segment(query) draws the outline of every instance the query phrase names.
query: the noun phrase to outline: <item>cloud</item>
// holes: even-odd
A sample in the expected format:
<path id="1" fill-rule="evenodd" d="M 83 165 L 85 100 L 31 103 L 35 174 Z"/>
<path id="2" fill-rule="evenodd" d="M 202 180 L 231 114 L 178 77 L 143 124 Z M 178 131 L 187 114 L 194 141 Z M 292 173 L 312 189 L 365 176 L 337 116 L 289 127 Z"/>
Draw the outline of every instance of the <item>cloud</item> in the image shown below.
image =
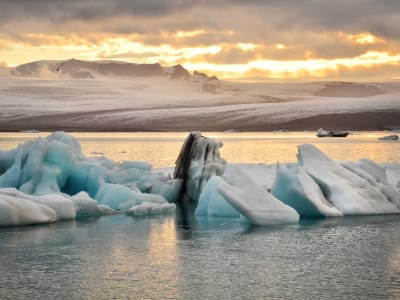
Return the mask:
<path id="1" fill-rule="evenodd" d="M 231 65 L 242 65 L 241 74 L 266 72 L 265 68 L 260 71 L 257 67 L 245 65 L 255 61 L 274 61 L 278 64 L 295 64 L 299 61 L 349 59 L 371 52 L 385 52 L 395 56 L 400 53 L 400 22 L 400 0 L 337 0 L 333 1 L 311 0 L 160 0 L 67 0 L 1 0 L 0 19 L 0 57 L 13 65 L 35 59 L 41 55 L 43 59 L 75 57 L 85 59 L 121 59 L 133 61 L 158 61 L 170 64 L 180 63 L 196 66 L 211 66 L 220 74 Z M 308 77 L 309 70 L 298 68 L 296 72 Z M 235 73 L 228 70 L 224 74 Z"/>
<path id="2" fill-rule="evenodd" d="M 28 18 L 31 19 L 48 19 L 57 22 L 63 22 L 73 20 L 85 20 L 85 21 L 102 18 L 113 17 L 122 15 L 141 16 L 156 16 L 168 14 L 172 12 L 184 10 L 196 4 L 199 1 L 189 0 L 182 1 L 178 0 L 170 0 L 166 1 L 160 0 L 148 0 L 144 1 L 138 0 L 115 0 L 111 1 L 105 0 L 87 0 L 89 1 L 75 0 L 3 0 L 0 15 L 3 22 L 11 20 Z"/>
<path id="3" fill-rule="evenodd" d="M 386 0 L 382 1 L 370 0 L 338 0 L 332 1 L 310 0 L 252 0 L 248 1 L 238 0 L 141 0 L 91 0 L 87 1 L 77 0 L 2 0 L 0 15 L 0 23 L 27 21 L 46 21 L 57 24 L 72 22 L 82 22 L 89 23 L 124 17 L 131 17 L 132 26 L 124 29 L 129 30 L 136 26 L 135 17 L 155 21 L 160 17 L 167 18 L 165 25 L 176 27 L 188 25 L 195 24 L 197 28 L 201 23 L 222 29 L 243 28 L 243 32 L 247 31 L 244 27 L 254 30 L 254 25 L 264 24 L 256 31 L 259 32 L 267 27 L 271 27 L 275 29 L 303 28 L 339 31 L 346 30 L 360 31 L 365 30 L 384 37 L 399 38 L 400 32 L 395 28 L 400 28 L 400 22 L 398 15 L 400 4 L 399 0 Z M 174 25 L 174 19 L 167 16 L 180 17 Z M 185 19 L 185 15 L 190 15 L 191 19 Z M 152 28 L 147 28 L 150 32 Z"/>

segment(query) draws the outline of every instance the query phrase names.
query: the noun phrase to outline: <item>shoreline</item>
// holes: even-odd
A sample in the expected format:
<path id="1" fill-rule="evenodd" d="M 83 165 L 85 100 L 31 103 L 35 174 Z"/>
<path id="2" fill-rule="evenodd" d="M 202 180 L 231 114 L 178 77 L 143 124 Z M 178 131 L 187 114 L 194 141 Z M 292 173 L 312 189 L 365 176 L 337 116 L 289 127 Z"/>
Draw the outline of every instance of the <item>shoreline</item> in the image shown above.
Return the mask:
<path id="1" fill-rule="evenodd" d="M 234 122 L 224 121 L 223 116 L 219 119 L 215 121 L 215 117 L 201 116 L 193 120 L 183 119 L 178 122 L 174 119 L 153 120 L 149 119 L 146 123 L 137 121 L 133 118 L 123 123 L 109 121 L 101 122 L 93 122 L 89 119 L 85 123 L 85 118 L 89 116 L 85 113 L 79 113 L 37 116 L 33 117 L 22 117 L 12 120 L 0 120 L 0 132 L 18 132 L 28 130 L 37 130 L 43 132 L 63 131 L 74 132 L 178 132 L 201 131 L 215 131 L 219 132 L 230 131 L 238 132 L 242 131 L 249 132 L 263 132 L 284 130 L 293 131 L 305 131 L 303 130 L 315 131 L 319 128 L 330 130 L 373 131 L 379 131 L 400 129 L 400 110 L 392 111 L 379 111 L 352 113 L 324 114 L 291 120 L 272 123 L 267 120 L 253 119 L 245 119 Z M 101 117 L 104 112 L 100 111 L 99 112 L 90 114 L 90 116 Z M 225 116 L 225 120 L 229 118 L 229 116 Z"/>

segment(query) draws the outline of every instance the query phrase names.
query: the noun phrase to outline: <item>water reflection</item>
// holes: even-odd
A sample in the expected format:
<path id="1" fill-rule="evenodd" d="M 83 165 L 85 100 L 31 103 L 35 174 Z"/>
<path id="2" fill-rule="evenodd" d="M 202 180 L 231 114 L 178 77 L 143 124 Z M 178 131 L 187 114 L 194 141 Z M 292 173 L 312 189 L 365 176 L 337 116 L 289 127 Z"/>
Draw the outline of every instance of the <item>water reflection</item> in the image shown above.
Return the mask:
<path id="1" fill-rule="evenodd" d="M 287 226 L 259 227 L 224 218 L 192 218 L 186 219 L 170 216 L 155 218 L 134 218 L 122 215 L 57 223 L 52 225 L 0 228 L 0 298 L 52 298 L 56 297 L 109 299 L 114 298 L 167 299 L 288 298 L 347 298 L 395 298 L 400 296 L 400 237 L 398 230 L 400 223 L 398 216 L 353 217 L 301 220 L 299 224 Z"/>
<path id="2" fill-rule="evenodd" d="M 203 135 L 217 138 L 224 142 L 224 146 L 221 150 L 222 156 L 230 162 L 235 163 L 264 163 L 289 162 L 296 161 L 297 145 L 304 143 L 311 143 L 315 145 L 335 160 L 349 160 L 354 161 L 364 157 L 380 162 L 400 162 L 400 143 L 396 141 L 381 141 L 377 139 L 387 133 L 381 132 L 361 132 L 344 138 L 317 138 L 314 132 L 296 132 L 276 133 L 270 132 L 248 133 L 222 133 L 210 132 Z M 72 133 L 81 143 L 83 152 L 88 156 L 100 156 L 93 153 L 103 153 L 107 157 L 116 161 L 133 160 L 142 160 L 151 162 L 156 167 L 174 166 L 178 154 L 187 133 Z M 40 136 L 45 136 L 49 133 L 32 134 L 14 133 L 0 133 L 0 149 L 8 149 L 15 148 L 19 143 Z"/>
<path id="3" fill-rule="evenodd" d="M 176 216 L 175 220 L 176 224 L 175 225 L 177 236 L 180 239 L 187 240 L 192 239 L 194 234 L 197 230 L 197 220 L 195 216 L 191 214 L 190 214 L 183 208 L 178 206 L 176 210 Z"/>

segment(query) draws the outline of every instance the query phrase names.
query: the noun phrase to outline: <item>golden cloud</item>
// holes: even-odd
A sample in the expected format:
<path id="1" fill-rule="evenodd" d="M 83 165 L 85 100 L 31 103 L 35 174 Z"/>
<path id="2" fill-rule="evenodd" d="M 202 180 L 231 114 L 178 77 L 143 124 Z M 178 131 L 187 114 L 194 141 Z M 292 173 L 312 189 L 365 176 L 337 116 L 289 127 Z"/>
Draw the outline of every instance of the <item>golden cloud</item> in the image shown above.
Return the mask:
<path id="1" fill-rule="evenodd" d="M 119 59 L 132 62 L 147 63 L 159 62 L 167 65 L 182 64 L 192 71 L 196 70 L 214 74 L 220 77 L 245 77 L 259 75 L 277 78 L 321 78 L 342 73 L 350 74 L 350 70 L 383 70 L 382 66 L 400 66 L 399 44 L 394 41 L 389 42 L 368 32 L 356 33 L 333 32 L 311 33 L 304 33 L 301 39 L 286 35 L 279 36 L 280 41 L 273 37 L 269 43 L 262 39 L 251 42 L 245 39 L 241 40 L 236 33 L 202 29 L 198 29 L 167 32 L 166 30 L 151 34 L 130 33 L 126 34 L 115 34 L 104 32 L 83 34 L 73 33 L 62 35 L 58 34 L 26 33 L 18 38 L 0 35 L 0 55 L 10 66 L 41 59 L 66 59 L 71 57 L 88 60 L 105 59 Z M 230 39 L 218 40 L 218 36 L 228 36 Z"/>
<path id="2" fill-rule="evenodd" d="M 386 40 L 380 37 L 378 37 L 368 32 L 364 32 L 355 34 L 346 34 L 342 32 L 339 32 L 339 35 L 344 37 L 346 39 L 356 44 L 364 45 L 382 43 L 382 44 L 386 43 Z"/>

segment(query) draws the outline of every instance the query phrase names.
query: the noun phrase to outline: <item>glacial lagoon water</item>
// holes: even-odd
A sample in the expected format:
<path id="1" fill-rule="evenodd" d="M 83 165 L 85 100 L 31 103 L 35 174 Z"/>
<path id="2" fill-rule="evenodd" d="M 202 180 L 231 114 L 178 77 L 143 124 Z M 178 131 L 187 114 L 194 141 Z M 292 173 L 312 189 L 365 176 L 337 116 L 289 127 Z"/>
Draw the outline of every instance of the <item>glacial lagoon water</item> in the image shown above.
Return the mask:
<path id="1" fill-rule="evenodd" d="M 296 161 L 297 145 L 304 143 L 312 143 L 333 159 L 354 161 L 364 157 L 377 162 L 400 162 L 400 141 L 381 141 L 377 138 L 393 133 L 387 132 L 354 132 L 346 138 L 317 138 L 314 132 L 231 132 L 204 132 L 204 136 L 213 137 L 223 141 L 224 145 L 221 149 L 222 156 L 230 163 L 262 163 L 291 162 Z M 78 138 L 81 144 L 83 153 L 88 156 L 105 156 L 116 161 L 133 160 L 139 160 L 151 162 L 154 167 L 166 167 L 173 166 L 183 142 L 188 133 L 183 132 L 173 133 L 111 133 L 70 133 Z M 19 144 L 40 136 L 46 136 L 50 133 L 0 133 L 0 149 L 5 150 L 14 148 Z"/>
<path id="2" fill-rule="evenodd" d="M 257 227 L 228 219 L 205 219 L 185 220 L 177 215 L 152 218 L 137 218 L 121 215 L 84 219 L 45 225 L 0 228 L 0 299 L 54 299 L 63 297 L 67 299 L 330 299 L 400 299 L 400 216 L 352 217 L 302 220 L 294 226 Z M 295 161 L 296 145 L 306 142 L 312 143 L 335 159 L 356 160 L 364 156 L 379 162 L 400 162 L 400 141 L 377 141 L 386 133 L 365 132 L 352 135 L 345 139 L 318 139 L 311 133 L 204 133 L 224 141 L 223 155 L 229 162 L 267 163 Z M 104 155 L 115 160 L 133 159 L 151 161 L 155 167 L 172 166 L 187 133 L 80 133 L 75 135 L 81 141 L 84 153 L 89 156 Z M 9 149 L 39 134 L 1 133 L 0 138 L 0 149 Z"/>
<path id="3" fill-rule="evenodd" d="M 0 228 L 0 299 L 260 299 L 395 299 L 400 297 L 400 218 L 396 216 L 348 218 L 336 218 L 321 220 L 307 220 L 291 226 L 273 227 L 254 227 L 224 219 L 199 219 L 195 222 L 181 222 L 173 216 L 153 218 L 134 218 L 121 215 L 64 222 L 50 225 Z"/>

